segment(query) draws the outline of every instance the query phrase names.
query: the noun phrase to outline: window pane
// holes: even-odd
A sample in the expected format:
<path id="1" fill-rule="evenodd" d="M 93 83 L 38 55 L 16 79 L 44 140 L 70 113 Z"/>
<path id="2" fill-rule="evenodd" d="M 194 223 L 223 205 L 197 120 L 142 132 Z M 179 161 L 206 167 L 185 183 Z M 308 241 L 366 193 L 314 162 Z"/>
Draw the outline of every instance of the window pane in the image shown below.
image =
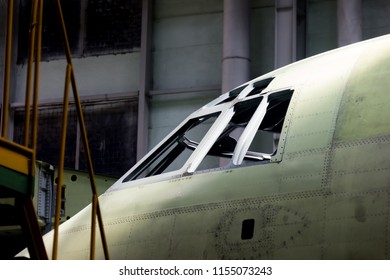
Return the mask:
<path id="1" fill-rule="evenodd" d="M 238 166 L 242 164 L 264 163 L 269 162 L 277 150 L 279 137 L 293 92 L 292 90 L 285 90 L 273 93 L 262 93 L 263 88 L 271 81 L 271 79 L 265 83 L 258 84 L 254 91 L 250 92 L 244 100 L 234 105 L 235 113 L 227 126 L 196 170 L 199 171 L 221 167 L 226 168 L 233 167 L 232 156 L 238 157 L 234 163 Z M 242 142 L 238 148 L 246 154 L 237 151 L 236 147 L 240 140 Z M 250 122 L 257 126 L 247 127 Z M 240 155 L 243 159 L 241 163 Z M 245 139 L 243 134 L 245 130 Z"/>
<path id="2" fill-rule="evenodd" d="M 125 182 L 142 178 L 156 175 L 180 169 L 198 146 L 200 142 L 218 117 L 219 113 L 220 112 L 192 119 L 178 129 L 176 133 L 174 134 L 152 154 L 131 173 L 122 181 Z"/>
<path id="3" fill-rule="evenodd" d="M 135 164 L 136 160 L 137 118 L 137 102 L 128 100 L 117 102 L 108 102 L 104 103 L 96 102 L 83 106 L 85 124 L 86 126 L 90 150 L 95 173 L 107 176 L 119 177 Z M 51 105 L 39 110 L 39 115 L 37 153 L 37 159 L 58 167 L 59 157 L 59 146 L 61 130 L 62 116 L 62 106 Z M 87 171 L 87 166 L 82 142 L 80 140 L 80 154 L 78 154 L 77 143 L 77 128 L 78 124 L 76 111 L 74 105 L 69 105 L 65 159 L 65 168 L 74 169 L 78 166 L 81 171 Z M 21 144 L 23 140 L 24 120 L 24 111 L 18 109 L 15 113 L 15 118 L 14 141 Z M 79 162 L 75 162 L 78 158 Z"/>
<path id="4" fill-rule="evenodd" d="M 269 103 L 268 105 L 266 114 L 259 128 L 256 133 L 250 146 L 247 154 L 254 153 L 260 153 L 270 155 L 272 155 L 276 153 L 278 146 L 278 142 L 281 131 L 282 130 L 285 117 L 293 92 L 292 90 L 286 90 L 271 94 L 268 98 Z"/>

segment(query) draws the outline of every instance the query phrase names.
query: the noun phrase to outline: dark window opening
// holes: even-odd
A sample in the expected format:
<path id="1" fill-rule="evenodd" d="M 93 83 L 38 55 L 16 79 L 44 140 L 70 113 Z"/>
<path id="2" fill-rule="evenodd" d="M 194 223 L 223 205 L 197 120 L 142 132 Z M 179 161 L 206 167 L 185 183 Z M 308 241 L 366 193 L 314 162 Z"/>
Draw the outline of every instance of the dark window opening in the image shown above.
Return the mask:
<path id="1" fill-rule="evenodd" d="M 96 174 L 106 176 L 119 177 L 135 164 L 136 160 L 137 110 L 137 102 L 132 100 L 123 100 L 119 102 L 92 102 L 83 106 L 84 118 L 86 127 L 93 166 Z M 58 166 L 59 162 L 59 142 L 61 134 L 62 112 L 62 106 L 51 105 L 47 107 L 43 107 L 39 109 L 38 127 L 37 160 L 49 163 L 54 166 Z M 68 114 L 67 134 L 65 152 L 65 158 L 64 165 L 66 169 L 74 169 L 82 171 L 88 171 L 83 146 L 80 140 L 80 133 L 77 128 L 78 124 L 76 111 L 74 105 L 70 103 Z M 25 115 L 23 110 L 16 109 L 15 113 L 14 126 L 14 141 L 18 143 L 22 143 L 24 134 L 24 123 Z"/>
<path id="2" fill-rule="evenodd" d="M 147 158 L 133 169 L 122 182 L 126 182 L 182 169 L 195 151 L 193 164 L 188 165 L 188 169 L 182 171 L 191 173 L 218 168 L 228 168 L 237 167 L 249 164 L 258 164 L 270 162 L 277 151 L 279 135 L 282 130 L 285 117 L 293 93 L 292 89 L 277 92 L 259 93 L 245 98 L 241 101 L 235 104 L 233 108 L 226 108 L 232 117 L 229 119 L 219 120 L 219 125 L 224 125 L 215 128 L 215 135 L 210 135 L 209 139 L 204 139 L 206 134 L 219 116 L 220 112 L 211 113 L 191 119 L 174 132 L 162 143 L 154 149 Z M 202 140 L 211 142 L 207 151 L 197 149 Z"/>
<path id="3" fill-rule="evenodd" d="M 224 130 L 220 135 L 209 151 L 207 155 L 197 169 L 197 171 L 220 167 L 222 165 L 230 165 L 229 161 L 232 157 L 234 153 L 237 143 L 241 135 L 252 116 L 261 102 L 263 98 L 261 95 L 256 97 L 252 97 L 248 99 L 241 102 L 235 104 L 234 107 L 235 114 L 234 115 Z M 224 159 L 229 159 L 226 163 Z M 248 159 L 252 157 L 249 154 Z"/>
<path id="4" fill-rule="evenodd" d="M 267 101 L 264 100 L 265 95 L 259 93 L 248 97 L 241 102 L 235 104 L 234 109 L 235 113 L 227 126 L 209 151 L 207 155 L 197 169 L 199 171 L 214 168 L 223 167 L 227 168 L 244 164 L 246 165 L 256 163 L 265 163 L 270 162 L 272 156 L 276 154 L 279 142 L 279 137 L 282 130 L 285 117 L 293 93 L 292 89 L 271 93 L 267 95 Z M 237 146 L 239 141 L 250 122 L 259 122 L 258 127 L 249 128 L 251 131 L 245 135 L 247 143 L 242 144 L 248 147 L 245 153 L 241 157 L 237 156 L 234 158 Z M 263 104 L 264 115 L 262 119 L 257 120 L 262 114 L 258 114 L 259 107 L 263 102 L 267 102 L 267 105 Z"/>
<path id="5" fill-rule="evenodd" d="M 67 32 L 68 39 L 72 55 L 78 57 L 107 54 L 112 54 L 127 53 L 140 50 L 141 32 L 142 1 L 138 0 L 114 0 L 110 1 L 96 0 L 60 0 Z M 42 37 L 42 49 L 41 56 L 42 60 L 48 60 L 61 59 L 65 58 L 64 47 L 61 28 L 57 17 L 56 6 L 52 1 L 44 1 L 43 12 Z M 26 63 L 28 54 L 28 45 L 31 14 L 31 0 L 20 0 L 19 13 L 18 48 L 17 64 L 22 64 Z"/>
<path id="6" fill-rule="evenodd" d="M 237 97 L 243 90 L 244 89 L 248 86 L 246 85 L 244 85 L 230 91 L 229 94 L 230 97 Z"/>
<path id="7" fill-rule="evenodd" d="M 88 5 L 86 11 L 86 39 L 84 53 L 89 54 L 102 54 L 113 53 L 113 51 L 124 53 L 140 47 L 141 33 L 141 21 L 142 1 L 136 0 L 116 0 L 112 1 L 92 0 L 88 0 Z"/>
<path id="8" fill-rule="evenodd" d="M 268 101 L 269 103 L 267 107 L 267 111 L 249 147 L 247 154 L 252 153 L 261 153 L 269 155 L 268 159 L 277 152 L 279 142 L 279 138 L 282 130 L 285 118 L 290 101 L 292 97 L 293 91 L 291 90 L 286 90 L 284 91 L 276 92 L 268 96 Z"/>
<path id="9" fill-rule="evenodd" d="M 269 78 L 262 80 L 258 81 L 253 84 L 254 89 L 247 95 L 247 97 L 250 96 L 255 95 L 260 93 L 265 89 L 267 88 L 270 83 L 271 83 L 274 78 L 272 77 L 273 78 Z"/>
<path id="10" fill-rule="evenodd" d="M 166 141 L 151 155 L 132 172 L 122 181 L 125 182 L 161 174 L 180 169 L 191 155 L 217 118 L 220 112 L 208 115 L 199 117 L 190 120 L 184 125 Z"/>
<path id="11" fill-rule="evenodd" d="M 224 157 L 230 157 L 232 156 L 238 140 L 245 127 L 248 123 L 262 100 L 262 96 L 257 98 L 248 100 L 235 104 L 235 113 L 228 125 L 212 147 L 209 152 L 209 155 L 212 155 Z"/>
<path id="12" fill-rule="evenodd" d="M 65 57 L 64 46 L 59 23 L 57 16 L 56 7 L 52 1 L 44 1 L 43 10 L 42 35 L 42 39 L 41 60 L 47 60 L 61 57 Z M 62 0 L 61 3 L 62 10 L 66 26 L 69 43 L 72 54 L 76 53 L 79 41 L 80 27 L 81 5 L 79 0 Z M 20 6 L 18 46 L 18 52 L 17 63 L 22 64 L 26 62 L 28 53 L 28 41 L 31 13 L 31 1 L 22 0 L 20 2 Z"/>
<path id="13" fill-rule="evenodd" d="M 259 129 L 262 130 L 281 134 L 282 127 L 285 117 L 292 95 L 293 91 L 291 90 L 287 90 L 285 91 L 277 92 L 269 96 L 269 104 L 267 108 L 267 112 L 263 121 L 261 124 Z"/>
<path id="14" fill-rule="evenodd" d="M 247 86 L 248 85 L 244 85 L 230 91 L 228 97 L 217 104 L 215 105 L 219 105 L 222 104 L 227 103 L 235 99 Z"/>
<path id="15" fill-rule="evenodd" d="M 248 240 L 252 239 L 254 235 L 254 231 L 255 221 L 254 219 L 245 219 L 247 220 L 243 220 L 242 224 L 241 239 L 244 240 Z"/>

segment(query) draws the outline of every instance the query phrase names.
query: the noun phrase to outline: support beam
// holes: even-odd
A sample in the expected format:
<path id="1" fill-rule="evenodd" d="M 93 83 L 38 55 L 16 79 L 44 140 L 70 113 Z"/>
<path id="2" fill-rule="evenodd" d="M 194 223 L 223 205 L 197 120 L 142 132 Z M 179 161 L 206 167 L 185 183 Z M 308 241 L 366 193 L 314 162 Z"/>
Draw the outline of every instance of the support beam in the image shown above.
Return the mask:
<path id="1" fill-rule="evenodd" d="M 224 12 L 223 35 L 223 48 L 222 71 L 222 94 L 245 82 L 250 78 L 250 1 L 246 0 L 224 0 Z"/>
<path id="2" fill-rule="evenodd" d="M 337 0 L 337 13 L 338 35 L 338 45 L 339 47 L 358 42 L 362 40 L 362 0 Z"/>
<path id="3" fill-rule="evenodd" d="M 140 73 L 139 87 L 138 112 L 137 141 L 137 161 L 141 159 L 148 151 L 149 121 L 149 102 L 150 80 L 150 54 L 151 36 L 152 14 L 152 0 L 142 0 L 142 19 L 141 42 L 141 50 Z"/>
<path id="4" fill-rule="evenodd" d="M 41 234 L 41 231 L 39 227 L 38 220 L 32 200 L 32 198 L 28 196 L 22 196 L 20 197 L 16 197 L 15 203 L 18 211 L 18 215 L 21 221 L 21 226 L 27 242 L 27 245 L 31 259 L 38 260 L 48 260 L 48 256 L 45 248 Z"/>

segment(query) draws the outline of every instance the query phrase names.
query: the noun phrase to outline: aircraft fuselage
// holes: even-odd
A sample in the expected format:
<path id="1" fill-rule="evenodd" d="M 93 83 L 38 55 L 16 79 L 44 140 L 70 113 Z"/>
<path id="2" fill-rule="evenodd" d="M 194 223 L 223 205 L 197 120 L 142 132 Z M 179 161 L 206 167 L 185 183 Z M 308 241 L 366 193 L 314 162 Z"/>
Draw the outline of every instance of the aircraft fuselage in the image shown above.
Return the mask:
<path id="1" fill-rule="evenodd" d="M 389 259 L 390 225 L 390 36 L 385 36 L 319 55 L 287 66 L 257 78 L 223 95 L 191 115 L 148 154 L 99 198 L 110 254 L 113 259 Z M 59 258 L 68 259 L 89 258 L 91 208 L 89 206 L 60 226 Z M 52 243 L 52 232 L 43 237 L 50 257 Z M 100 244 L 97 244 L 97 258 L 104 258 Z M 260 130 L 259 143 L 254 145 Z"/>

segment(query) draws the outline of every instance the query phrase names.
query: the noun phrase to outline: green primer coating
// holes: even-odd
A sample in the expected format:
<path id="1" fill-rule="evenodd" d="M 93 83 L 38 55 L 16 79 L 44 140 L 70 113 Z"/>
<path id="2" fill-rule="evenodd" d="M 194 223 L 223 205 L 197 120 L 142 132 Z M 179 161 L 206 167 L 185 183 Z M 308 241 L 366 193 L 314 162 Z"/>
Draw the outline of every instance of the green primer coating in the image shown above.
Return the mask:
<path id="1" fill-rule="evenodd" d="M 27 176 L 18 172 L 12 170 L 2 166 L 0 166 L 0 184 L 1 188 L 5 188 L 7 192 L 8 191 L 15 192 L 17 193 L 15 194 L 30 195 L 33 193 L 33 177 Z"/>

